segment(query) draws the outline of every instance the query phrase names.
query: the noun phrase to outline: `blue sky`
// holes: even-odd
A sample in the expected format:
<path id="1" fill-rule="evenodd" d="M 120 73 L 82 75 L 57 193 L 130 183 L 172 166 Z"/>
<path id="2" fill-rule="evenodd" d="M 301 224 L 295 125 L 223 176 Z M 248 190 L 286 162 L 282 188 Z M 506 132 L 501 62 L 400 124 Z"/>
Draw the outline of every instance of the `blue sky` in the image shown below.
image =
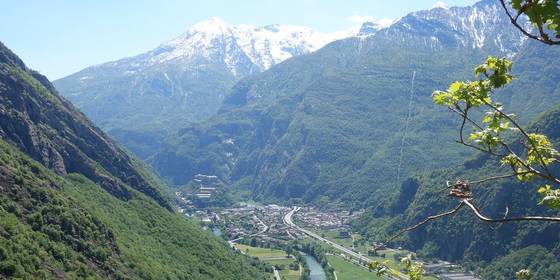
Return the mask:
<path id="1" fill-rule="evenodd" d="M 181 0 L 117 0 L 76 1 L 72 0 L 26 0 L 4 2 L 0 11 L 0 40 L 20 56 L 29 66 L 54 79 L 68 75 L 88 66 L 142 53 L 179 34 L 197 22 L 216 16 L 231 24 L 252 24 L 263 25 L 277 23 L 309 26 L 321 32 L 331 32 L 345 29 L 353 25 L 350 19 L 365 16 L 377 19 L 388 18 L 397 18 L 413 11 L 432 8 L 436 0 L 283 0 L 236 0 Z M 446 3 L 452 6 L 462 6 L 474 4 L 476 0 L 447 0 Z"/>

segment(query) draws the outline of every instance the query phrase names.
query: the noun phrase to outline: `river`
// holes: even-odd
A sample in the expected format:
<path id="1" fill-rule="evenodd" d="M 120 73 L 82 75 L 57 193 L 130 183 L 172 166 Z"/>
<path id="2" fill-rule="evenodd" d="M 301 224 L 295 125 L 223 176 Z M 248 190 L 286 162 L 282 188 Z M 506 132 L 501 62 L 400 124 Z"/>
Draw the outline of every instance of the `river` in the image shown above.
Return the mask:
<path id="1" fill-rule="evenodd" d="M 220 228 L 218 227 L 213 227 L 212 230 L 213 234 L 217 237 L 221 237 L 222 233 Z"/>
<path id="2" fill-rule="evenodd" d="M 306 260 L 308 266 L 310 270 L 310 280 L 326 280 L 326 275 L 321 265 L 319 264 L 315 258 L 311 256 L 306 254 L 304 256 Z"/>

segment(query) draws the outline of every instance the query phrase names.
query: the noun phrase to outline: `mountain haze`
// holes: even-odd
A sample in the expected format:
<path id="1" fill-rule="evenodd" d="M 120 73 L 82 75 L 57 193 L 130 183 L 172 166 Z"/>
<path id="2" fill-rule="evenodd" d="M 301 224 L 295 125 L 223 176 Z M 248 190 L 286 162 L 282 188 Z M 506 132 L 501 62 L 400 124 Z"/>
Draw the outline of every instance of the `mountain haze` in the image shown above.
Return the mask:
<path id="1" fill-rule="evenodd" d="M 142 157 L 148 157 L 157 146 L 162 137 L 190 123 L 203 120 L 216 112 L 228 91 L 241 78 L 267 70 L 274 65 L 292 57 L 307 54 L 320 48 L 331 41 L 360 34 L 366 36 L 383 27 L 382 23 L 371 23 L 367 30 L 355 28 L 345 31 L 329 34 L 323 34 L 306 27 L 276 24 L 264 26 L 246 25 L 231 26 L 217 17 L 193 26 L 184 33 L 148 52 L 132 57 L 87 68 L 79 72 L 54 82 L 62 94 L 88 115 L 93 121 L 126 146 Z"/>

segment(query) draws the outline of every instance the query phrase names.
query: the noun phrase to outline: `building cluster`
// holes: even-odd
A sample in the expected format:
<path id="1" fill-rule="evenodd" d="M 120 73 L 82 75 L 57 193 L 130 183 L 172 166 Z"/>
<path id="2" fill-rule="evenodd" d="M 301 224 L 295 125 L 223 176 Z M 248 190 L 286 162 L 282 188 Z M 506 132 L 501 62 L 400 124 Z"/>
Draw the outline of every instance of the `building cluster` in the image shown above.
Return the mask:
<path id="1" fill-rule="evenodd" d="M 289 240 L 302 238 L 301 234 L 284 224 L 283 218 L 292 208 L 272 204 L 264 206 L 247 206 L 214 210 L 208 209 L 205 211 L 196 210 L 191 216 L 198 218 L 201 221 L 208 221 L 220 226 L 223 234 L 228 240 L 251 239 L 256 239 L 262 242 L 274 242 L 280 240 Z"/>
<path id="2" fill-rule="evenodd" d="M 428 272 L 437 275 L 440 279 L 447 280 L 481 280 L 470 273 L 464 272 L 461 266 L 445 261 L 440 261 L 433 263 L 424 265 L 424 269 Z"/>
<path id="3" fill-rule="evenodd" d="M 222 218 L 223 216 L 222 222 L 225 229 L 225 235 L 229 237 L 229 239 L 235 239 L 251 235 L 257 233 L 261 224 L 255 217 L 256 208 L 247 206 L 245 207 L 222 209 L 219 214 Z"/>
<path id="4" fill-rule="evenodd" d="M 194 211 L 195 207 L 193 204 L 192 200 L 189 200 L 187 195 L 181 191 L 176 191 L 175 194 L 175 203 L 177 208 L 180 213 L 186 213 Z"/>
<path id="5" fill-rule="evenodd" d="M 193 217 L 197 218 L 200 222 L 205 223 L 215 223 L 219 221 L 221 219 L 220 218 L 217 214 L 210 211 L 196 210 L 195 212 L 189 215 L 188 213 L 187 216 Z"/>
<path id="6" fill-rule="evenodd" d="M 201 222 L 214 224 L 222 229 L 222 234 L 230 240 L 236 240 L 242 238 L 254 238 L 266 242 L 300 239 L 304 237 L 301 232 L 293 229 L 284 223 L 284 216 L 293 208 L 272 204 L 264 206 L 256 205 L 248 205 L 232 208 L 199 208 L 199 198 L 211 197 L 218 190 L 221 183 L 217 177 L 199 174 L 195 176 L 195 182 L 201 185 L 194 194 L 187 194 L 179 191 L 175 193 L 178 210 L 187 216 L 195 218 Z M 322 212 L 310 207 L 304 207 L 294 215 L 294 220 L 310 229 L 331 230 L 338 230 L 342 238 L 350 236 L 350 227 L 347 223 L 351 219 L 356 218 L 359 213 L 351 213 L 347 211 L 340 211 Z"/>
<path id="7" fill-rule="evenodd" d="M 219 191 L 223 184 L 218 177 L 213 175 L 208 175 L 198 174 L 194 176 L 193 183 L 199 186 L 197 190 L 194 194 L 198 199 L 209 199 Z"/>
<path id="8" fill-rule="evenodd" d="M 194 176 L 193 183 L 193 187 L 192 191 L 175 191 L 175 202 L 179 212 L 191 215 L 197 208 L 197 206 L 203 206 L 206 202 L 206 206 L 211 205 L 212 200 L 210 199 L 215 197 L 223 191 L 223 183 L 217 176 L 198 174 Z"/>
<path id="9" fill-rule="evenodd" d="M 176 192 L 179 210 L 186 215 L 205 223 L 211 223 L 220 227 L 223 231 L 222 233 L 230 240 L 236 240 L 242 238 L 254 238 L 266 242 L 272 241 L 300 239 L 304 237 L 302 233 L 287 226 L 283 221 L 284 217 L 293 208 L 272 204 L 264 206 L 248 205 L 241 207 L 216 209 L 208 208 L 202 210 L 198 208 L 181 192 Z M 309 207 L 300 209 L 294 217 L 297 221 L 310 228 L 339 230 L 341 234 L 350 235 L 350 228 L 347 224 L 348 220 L 356 217 L 356 214 L 352 214 L 347 211 L 334 212 L 321 212 Z"/>
<path id="10" fill-rule="evenodd" d="M 296 239 L 300 237 L 300 233 L 291 229 L 291 228 L 284 224 L 283 219 L 286 214 L 292 209 L 288 207 L 272 204 L 263 207 L 259 210 L 259 214 L 262 218 L 261 219 L 267 223 L 269 227 L 266 233 L 263 233 L 262 238 L 266 240 L 272 237 L 283 240 Z"/>
<path id="11" fill-rule="evenodd" d="M 270 235 L 275 237 L 285 235 L 285 226 L 282 221 L 283 216 L 290 210 L 289 208 L 276 205 L 269 205 L 265 206 L 250 206 L 220 210 L 220 215 L 224 217 L 223 222 L 226 229 L 226 233 L 231 239 L 244 238 L 251 238 L 268 239 Z"/>
<path id="12" fill-rule="evenodd" d="M 304 207 L 298 212 L 297 216 L 297 220 L 303 223 L 307 226 L 314 229 L 327 230 L 334 230 L 332 229 L 340 230 L 342 234 L 349 234 L 350 230 L 350 226 L 348 225 L 348 221 L 357 217 L 361 213 L 352 213 L 348 211 L 327 211 L 325 212 L 316 210 L 312 207 Z"/>

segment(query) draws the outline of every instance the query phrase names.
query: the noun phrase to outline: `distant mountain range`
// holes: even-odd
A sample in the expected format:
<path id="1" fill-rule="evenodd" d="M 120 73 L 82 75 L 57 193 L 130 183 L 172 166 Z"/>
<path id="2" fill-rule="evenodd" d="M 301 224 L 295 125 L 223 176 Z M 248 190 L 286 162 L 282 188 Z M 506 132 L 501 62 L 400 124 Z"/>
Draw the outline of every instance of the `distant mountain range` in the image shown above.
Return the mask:
<path id="1" fill-rule="evenodd" d="M 139 61 L 139 65 L 149 66 L 155 64 L 164 64 L 177 59 L 180 64 L 189 64 L 200 65 L 204 60 L 214 63 L 222 64 L 236 77 L 241 77 L 266 70 L 272 66 L 294 56 L 306 54 L 316 50 L 335 40 L 357 35 L 358 30 L 353 29 L 346 31 L 329 34 L 323 34 L 306 27 L 275 24 L 261 27 L 253 25 L 241 25 L 235 26 L 227 24 L 219 18 L 212 19 L 196 24 L 185 33 L 165 43 L 150 53 L 147 60 Z"/>
<path id="2" fill-rule="evenodd" d="M 186 127 L 159 144 L 159 151 L 147 159 L 160 174 L 176 185 L 188 183 L 196 173 L 217 175 L 231 184 L 249 187 L 254 198 L 273 198 L 280 199 L 301 198 L 310 201 L 327 198 L 353 201 L 355 197 L 361 197 L 363 205 L 367 204 L 364 196 L 376 197 L 376 193 L 367 190 L 372 186 L 396 184 L 396 168 L 403 177 L 412 172 L 440 167 L 462 156 L 464 151 L 454 144 L 453 123 L 440 109 L 433 106 L 431 96 L 433 90 L 447 87 L 453 79 L 470 78 L 474 66 L 490 55 L 515 57 L 526 46 L 524 36 L 515 30 L 501 11 L 497 1 L 483 1 L 469 7 L 438 8 L 411 13 L 368 36 L 348 38 L 334 42 L 311 54 L 290 59 L 262 73 L 246 77 L 237 83 L 228 94 L 217 114 L 202 123 Z M 512 98 L 503 101 L 527 111 L 528 121 L 532 113 L 548 105 L 541 104 L 529 109 Z M 405 162 L 399 163 L 395 154 L 399 153 L 403 137 L 405 145 L 404 154 Z M 411 119 L 406 120 L 408 105 L 412 100 Z M 409 131 L 403 132 L 406 122 L 410 122 Z M 434 141 L 442 145 L 435 148 Z M 414 82 L 414 94 L 410 94 Z"/>
<path id="3" fill-rule="evenodd" d="M 527 40 L 510 23 L 496 0 L 485 0 L 468 7 L 448 7 L 439 3 L 429 10 L 414 12 L 394 21 L 364 23 L 360 28 L 333 34 L 321 34 L 308 28 L 283 25 L 257 26 L 231 26 L 216 18 L 197 24 L 178 37 L 145 54 L 88 68 L 56 82 L 57 88 L 109 133 L 138 155 L 153 165 L 167 181 L 177 185 L 187 184 L 197 173 L 216 175 L 230 184 L 249 184 L 255 197 L 298 198 L 314 200 L 324 196 L 352 199 L 340 194 L 341 185 L 350 184 L 358 186 L 389 183 L 394 174 L 386 171 L 402 165 L 391 158 L 403 137 L 418 137 L 410 142 L 409 151 L 429 149 L 433 137 L 438 138 L 444 146 L 430 154 L 422 153 L 412 154 L 402 169 L 404 177 L 418 167 L 425 169 L 440 167 L 462 155 L 461 149 L 453 148 L 452 136 L 444 126 L 432 129 L 433 120 L 439 118 L 449 127 L 454 126 L 432 106 L 430 95 L 433 90 L 444 87 L 453 79 L 470 76 L 471 68 L 488 55 L 515 57 L 524 49 Z M 404 136 L 402 131 L 405 106 L 411 100 L 419 115 L 413 114 L 415 125 Z M 352 163 L 339 166 L 344 160 L 331 159 L 327 154 L 337 150 Z M 538 107 L 528 109 L 512 98 L 503 101 L 525 110 L 529 117 Z M 342 128 L 357 131 L 340 140 Z M 409 97 L 413 73 L 416 93 Z M 308 129 L 315 132 L 311 142 Z M 348 142 L 348 146 L 339 145 L 338 141 Z M 357 193 L 367 189 L 356 187 Z"/>
<path id="4" fill-rule="evenodd" d="M 111 135 L 115 137 L 142 157 L 148 156 L 160 137 L 192 122 L 203 120 L 216 112 L 226 94 L 237 81 L 244 77 L 261 72 L 289 58 L 310 53 L 335 40 L 355 36 L 368 36 L 388 25 L 391 21 L 371 22 L 344 31 L 328 34 L 319 33 L 307 27 L 276 24 L 261 27 L 252 25 L 229 25 L 217 17 L 192 26 L 188 31 L 150 51 L 136 56 L 87 68 L 79 72 L 56 81 L 55 85 L 63 95 L 75 104 Z"/>
<path id="5" fill-rule="evenodd" d="M 468 7 L 448 7 L 440 4 L 429 10 L 414 12 L 404 17 L 383 32 L 387 36 L 399 42 L 405 42 L 412 46 L 421 44 L 430 46 L 435 49 L 445 47 L 462 47 L 470 49 L 479 49 L 495 55 L 514 56 L 527 38 L 510 25 L 510 20 L 504 13 L 502 8 L 497 0 L 484 0 Z"/>

